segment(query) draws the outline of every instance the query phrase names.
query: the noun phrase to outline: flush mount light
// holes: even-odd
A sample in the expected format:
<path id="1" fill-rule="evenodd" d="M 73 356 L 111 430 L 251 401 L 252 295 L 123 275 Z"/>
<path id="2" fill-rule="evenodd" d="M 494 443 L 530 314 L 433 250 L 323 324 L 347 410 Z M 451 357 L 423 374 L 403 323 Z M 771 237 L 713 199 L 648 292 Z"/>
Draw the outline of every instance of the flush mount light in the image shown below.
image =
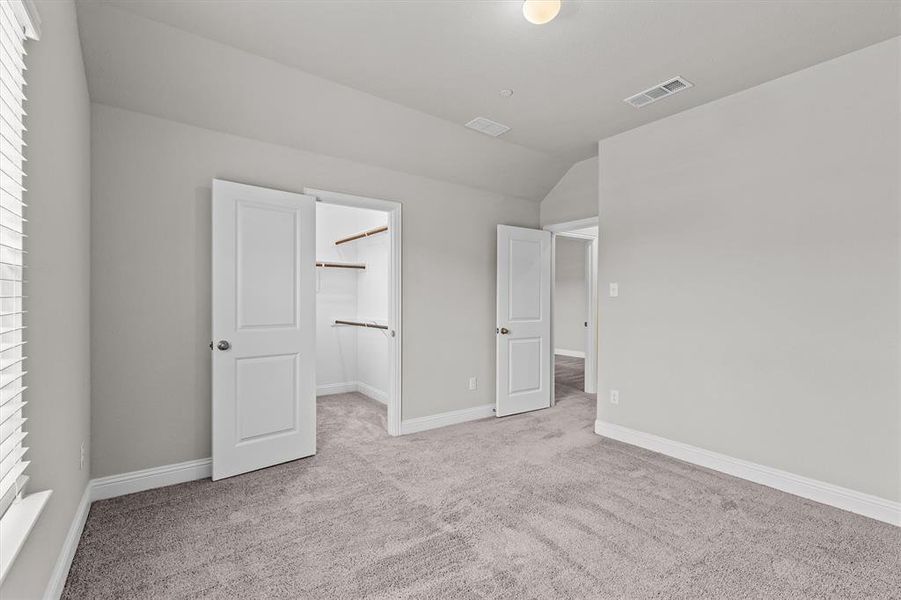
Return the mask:
<path id="1" fill-rule="evenodd" d="M 499 95 L 502 97 L 510 97 L 514 94 L 514 90 L 512 89 L 503 89 L 499 91 Z"/>
<path id="2" fill-rule="evenodd" d="M 522 8 L 523 14 L 527 21 L 533 24 L 540 25 L 545 24 L 553 20 L 559 14 L 561 7 L 561 0 L 524 0 Z"/>

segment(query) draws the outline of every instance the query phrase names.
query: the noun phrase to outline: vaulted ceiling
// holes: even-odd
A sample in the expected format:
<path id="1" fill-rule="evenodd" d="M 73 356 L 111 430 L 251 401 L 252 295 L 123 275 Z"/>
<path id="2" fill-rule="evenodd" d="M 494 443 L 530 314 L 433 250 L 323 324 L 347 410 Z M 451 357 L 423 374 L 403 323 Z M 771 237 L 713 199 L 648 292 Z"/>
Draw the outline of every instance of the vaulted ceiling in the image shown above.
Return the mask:
<path id="1" fill-rule="evenodd" d="M 539 201 L 572 163 L 595 154 L 598 140 L 900 34 L 901 3 L 862 0 L 673 2 L 564 0 L 562 15 L 546 26 L 531 25 L 522 18 L 519 1 L 213 1 L 80 0 L 79 18 L 90 89 L 93 100 L 210 128 Z M 691 89 L 638 110 L 621 100 L 679 74 L 695 84 Z M 489 117 L 513 128 L 501 138 L 491 138 L 462 127 L 475 116 Z M 514 89 L 512 97 L 500 96 L 501 89 Z"/>

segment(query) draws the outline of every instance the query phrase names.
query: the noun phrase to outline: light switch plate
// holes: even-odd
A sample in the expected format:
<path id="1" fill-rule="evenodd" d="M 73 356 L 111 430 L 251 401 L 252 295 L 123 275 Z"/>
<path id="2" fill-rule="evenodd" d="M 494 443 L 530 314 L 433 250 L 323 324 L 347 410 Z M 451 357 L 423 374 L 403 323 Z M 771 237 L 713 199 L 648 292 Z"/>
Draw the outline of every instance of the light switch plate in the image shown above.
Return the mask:
<path id="1" fill-rule="evenodd" d="M 609 296 L 612 297 L 618 297 L 618 283 L 610 283 L 609 286 Z"/>

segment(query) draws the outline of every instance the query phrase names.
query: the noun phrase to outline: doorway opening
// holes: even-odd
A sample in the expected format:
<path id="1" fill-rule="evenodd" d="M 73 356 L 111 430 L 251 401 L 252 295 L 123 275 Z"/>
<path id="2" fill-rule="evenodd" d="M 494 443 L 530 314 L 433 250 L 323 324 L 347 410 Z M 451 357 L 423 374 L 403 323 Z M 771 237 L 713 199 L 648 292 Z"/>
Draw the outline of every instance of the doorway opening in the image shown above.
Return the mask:
<path id="1" fill-rule="evenodd" d="M 554 367 L 554 387 L 561 387 L 561 392 L 570 390 L 594 394 L 597 389 L 597 253 L 598 219 L 593 218 L 544 226 L 545 230 L 551 231 L 553 252 L 552 271 L 552 359 Z"/>
<path id="2" fill-rule="evenodd" d="M 399 203 L 314 189 L 305 189 L 304 193 L 316 198 L 316 397 L 351 393 L 360 394 L 384 412 L 384 423 L 390 435 L 400 435 L 401 407 L 401 325 L 400 294 L 401 286 L 400 239 L 401 207 Z"/>

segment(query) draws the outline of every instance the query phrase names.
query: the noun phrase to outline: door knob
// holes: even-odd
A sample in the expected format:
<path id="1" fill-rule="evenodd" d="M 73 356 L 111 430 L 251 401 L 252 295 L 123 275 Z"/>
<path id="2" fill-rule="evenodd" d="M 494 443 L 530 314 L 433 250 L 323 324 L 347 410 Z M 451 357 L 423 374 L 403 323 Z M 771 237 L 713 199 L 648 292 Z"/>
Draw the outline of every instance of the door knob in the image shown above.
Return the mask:
<path id="1" fill-rule="evenodd" d="M 229 342 L 226 340 L 220 340 L 217 345 L 217 348 L 221 351 L 225 351 L 229 349 L 231 347 Z"/>
<path id="2" fill-rule="evenodd" d="M 505 335 L 510 333 L 509 329 L 503 327 L 501 328 L 500 329 L 500 334 L 501 334 Z"/>

